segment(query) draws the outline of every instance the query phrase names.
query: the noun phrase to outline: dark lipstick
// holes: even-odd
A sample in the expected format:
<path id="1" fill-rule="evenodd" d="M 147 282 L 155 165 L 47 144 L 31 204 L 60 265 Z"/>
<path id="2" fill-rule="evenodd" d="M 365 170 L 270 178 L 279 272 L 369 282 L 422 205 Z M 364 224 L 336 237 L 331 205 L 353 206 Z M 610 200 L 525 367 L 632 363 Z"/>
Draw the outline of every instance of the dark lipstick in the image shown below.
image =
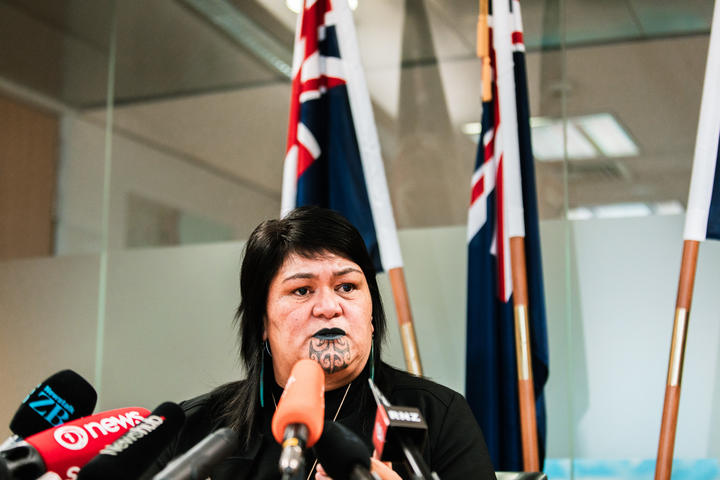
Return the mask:
<path id="1" fill-rule="evenodd" d="M 323 328 L 314 333 L 313 337 L 323 340 L 334 340 L 341 337 L 346 335 L 345 331 L 339 328 Z"/>

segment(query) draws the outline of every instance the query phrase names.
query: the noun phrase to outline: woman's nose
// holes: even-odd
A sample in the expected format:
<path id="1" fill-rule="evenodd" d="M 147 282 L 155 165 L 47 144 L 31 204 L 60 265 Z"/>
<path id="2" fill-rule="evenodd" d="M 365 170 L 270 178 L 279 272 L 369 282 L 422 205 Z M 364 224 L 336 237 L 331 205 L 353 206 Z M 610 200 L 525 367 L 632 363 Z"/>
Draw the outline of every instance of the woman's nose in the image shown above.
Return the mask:
<path id="1" fill-rule="evenodd" d="M 313 316 L 322 317 L 330 319 L 340 315 L 342 313 L 342 309 L 339 300 L 332 289 L 320 289 L 316 297 L 316 301 L 313 307 Z"/>

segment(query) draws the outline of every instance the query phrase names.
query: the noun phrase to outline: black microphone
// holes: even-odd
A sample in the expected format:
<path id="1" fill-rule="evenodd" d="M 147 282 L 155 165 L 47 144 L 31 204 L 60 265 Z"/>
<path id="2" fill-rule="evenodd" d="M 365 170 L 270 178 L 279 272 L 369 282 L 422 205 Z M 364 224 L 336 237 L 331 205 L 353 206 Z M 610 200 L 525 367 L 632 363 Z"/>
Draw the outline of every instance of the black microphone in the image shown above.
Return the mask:
<path id="1" fill-rule="evenodd" d="M 237 449 L 239 445 L 238 433 L 229 428 L 222 428 L 211 433 L 181 456 L 173 460 L 160 472 L 154 476 L 152 480 L 203 480 L 209 477 L 214 466 Z"/>
<path id="2" fill-rule="evenodd" d="M 370 480 L 374 478 L 370 472 L 370 451 L 363 441 L 350 429 L 339 423 L 329 420 L 325 422 L 322 434 L 320 438 L 313 448 L 319 462 L 330 477 L 337 479 L 362 480 Z"/>
<path id="3" fill-rule="evenodd" d="M 381 461 L 404 462 L 408 469 L 413 479 L 431 480 L 438 477 L 430 469 L 422 457 L 421 453 L 427 437 L 427 425 L 419 409 L 412 407 L 392 406 L 372 380 L 368 379 L 373 394 L 377 404 L 377 409 L 375 423 L 373 430 L 373 442 L 376 452 Z"/>
<path id="4" fill-rule="evenodd" d="M 15 434 L 0 446 L 0 450 L 7 448 L 22 438 L 26 438 L 69 421 L 90 415 L 94 410 L 97 399 L 97 394 L 95 390 L 85 379 L 70 369 L 57 372 L 39 384 L 27 395 L 14 415 L 10 423 L 10 430 Z"/>
<path id="5" fill-rule="evenodd" d="M 179 431 L 185 420 L 185 414 L 181 407 L 171 402 L 165 402 L 158 406 L 145 418 L 138 424 L 128 430 L 124 435 L 105 447 L 78 472 L 77 480 L 119 480 L 139 477 L 165 448 Z"/>
<path id="6" fill-rule="evenodd" d="M 11 478 L 10 472 L 9 468 L 4 461 L 0 461 L 0 480 L 10 480 Z"/>

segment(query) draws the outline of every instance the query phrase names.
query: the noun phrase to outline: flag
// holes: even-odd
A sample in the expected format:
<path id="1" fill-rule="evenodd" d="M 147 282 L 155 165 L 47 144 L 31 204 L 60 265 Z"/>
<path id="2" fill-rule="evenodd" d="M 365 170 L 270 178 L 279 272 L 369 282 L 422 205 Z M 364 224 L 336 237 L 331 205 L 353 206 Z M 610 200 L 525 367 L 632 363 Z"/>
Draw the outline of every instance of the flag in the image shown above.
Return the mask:
<path id="1" fill-rule="evenodd" d="M 284 165 L 281 214 L 285 215 L 296 206 L 317 205 L 333 209 L 344 215 L 361 233 L 377 270 L 381 271 L 403 266 L 372 109 L 359 55 L 352 15 L 345 0 L 306 0 L 298 16 L 293 57 L 291 103 L 286 156 Z"/>
<path id="2" fill-rule="evenodd" d="M 481 131 L 472 182 L 467 234 L 468 248 L 468 269 L 466 397 L 482 429 L 496 470 L 523 470 L 513 311 L 513 289 L 510 267 L 509 237 L 524 237 L 529 298 L 528 310 L 538 434 L 540 465 L 544 461 L 546 427 L 543 388 L 548 376 L 549 355 L 548 351 L 535 179 L 530 137 L 529 112 L 520 8 L 518 1 L 494 0 L 489 21 L 491 37 L 492 100 L 483 102 Z"/>
<path id="3" fill-rule="evenodd" d="M 694 156 L 684 235 L 685 240 L 703 241 L 707 238 L 720 240 L 720 171 L 717 167 L 720 151 L 719 147 L 720 131 L 720 2 L 715 2 L 713 23 L 708 54 Z"/>

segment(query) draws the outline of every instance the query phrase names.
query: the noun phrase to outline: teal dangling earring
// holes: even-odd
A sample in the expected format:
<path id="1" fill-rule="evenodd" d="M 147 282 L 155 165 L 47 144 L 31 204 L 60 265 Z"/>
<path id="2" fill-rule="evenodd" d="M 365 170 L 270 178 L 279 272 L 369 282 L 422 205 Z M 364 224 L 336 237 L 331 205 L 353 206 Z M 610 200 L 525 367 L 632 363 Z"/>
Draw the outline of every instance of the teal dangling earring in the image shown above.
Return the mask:
<path id="1" fill-rule="evenodd" d="M 370 360 L 370 378 L 374 383 L 374 343 L 375 342 L 371 343 Z M 374 341 L 374 336 L 373 339 Z"/>
<path id="2" fill-rule="evenodd" d="M 261 408 L 264 408 L 264 344 L 262 348 L 261 346 L 261 362 L 260 381 L 259 394 L 260 398 L 260 402 Z"/>

